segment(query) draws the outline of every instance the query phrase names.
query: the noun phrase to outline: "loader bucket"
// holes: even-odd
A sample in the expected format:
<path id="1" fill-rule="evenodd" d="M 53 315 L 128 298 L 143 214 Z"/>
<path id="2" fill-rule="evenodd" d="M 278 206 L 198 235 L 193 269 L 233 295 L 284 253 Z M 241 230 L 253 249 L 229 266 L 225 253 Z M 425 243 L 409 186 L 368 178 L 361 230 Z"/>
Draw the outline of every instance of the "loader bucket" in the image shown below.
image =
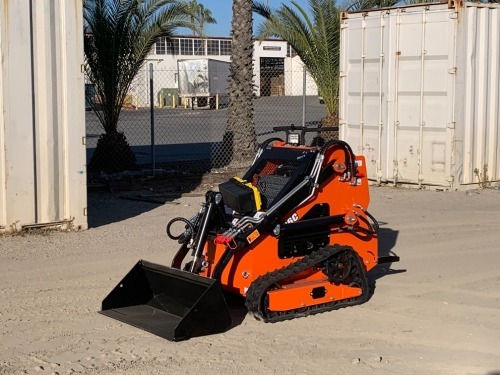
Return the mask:
<path id="1" fill-rule="evenodd" d="M 140 260 L 102 302 L 102 314 L 150 332 L 154 334 L 172 341 L 177 341 L 187 339 L 191 337 L 224 332 L 231 323 L 231 317 L 219 281 L 191 273 Z"/>

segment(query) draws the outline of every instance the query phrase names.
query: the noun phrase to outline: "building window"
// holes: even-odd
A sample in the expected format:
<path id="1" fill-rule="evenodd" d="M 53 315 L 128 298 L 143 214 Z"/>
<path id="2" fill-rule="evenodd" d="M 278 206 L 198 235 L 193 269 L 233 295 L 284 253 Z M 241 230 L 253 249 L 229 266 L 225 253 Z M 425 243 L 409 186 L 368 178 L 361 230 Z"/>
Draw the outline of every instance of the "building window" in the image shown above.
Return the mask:
<path id="1" fill-rule="evenodd" d="M 231 41 L 229 40 L 220 40 L 220 55 L 231 55 Z"/>
<path id="2" fill-rule="evenodd" d="M 156 41 L 156 54 L 158 55 L 162 55 L 166 53 L 165 46 L 166 42 L 166 38 L 163 37 L 159 39 L 157 43 Z"/>
<path id="3" fill-rule="evenodd" d="M 261 72 L 270 72 L 272 73 L 279 72 L 280 74 L 284 72 L 284 58 L 262 57 L 260 59 L 260 66 Z"/>
<path id="4" fill-rule="evenodd" d="M 181 55 L 193 55 L 193 47 L 192 40 L 190 39 L 181 39 L 180 42 L 180 47 Z"/>
<path id="5" fill-rule="evenodd" d="M 205 55 L 205 44 L 204 40 L 196 39 L 193 40 L 194 54 L 197 55 Z"/>
<path id="6" fill-rule="evenodd" d="M 166 54 L 169 55 L 179 55 L 179 39 L 170 39 L 166 40 Z"/>
<path id="7" fill-rule="evenodd" d="M 207 40 L 207 55 L 219 55 L 219 40 Z"/>

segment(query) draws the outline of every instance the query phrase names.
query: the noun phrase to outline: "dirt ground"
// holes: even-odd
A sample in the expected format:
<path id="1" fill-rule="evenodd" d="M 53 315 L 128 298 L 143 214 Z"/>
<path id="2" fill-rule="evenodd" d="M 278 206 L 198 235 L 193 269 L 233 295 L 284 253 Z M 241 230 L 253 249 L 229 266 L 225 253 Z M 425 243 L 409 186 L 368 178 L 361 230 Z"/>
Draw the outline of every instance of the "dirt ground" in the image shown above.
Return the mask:
<path id="1" fill-rule="evenodd" d="M 125 200 L 117 193 L 92 193 L 89 197 L 89 221 L 93 227 L 87 231 L 63 233 L 53 232 L 0 237 L 0 374 L 335 374 L 447 374 L 499 375 L 500 368 L 500 190 L 488 189 L 471 191 L 448 192 L 372 187 L 370 212 L 381 222 L 381 254 L 394 253 L 401 257 L 401 262 L 379 267 L 371 276 L 376 281 L 376 289 L 370 300 L 362 305 L 275 324 L 265 324 L 242 312 L 233 311 L 235 324 L 225 333 L 173 343 L 97 313 L 102 300 L 139 259 L 169 265 L 178 245 L 167 238 L 164 227 L 175 216 L 189 217 L 196 212 L 203 198 L 200 193 L 181 197 L 163 204 Z"/>

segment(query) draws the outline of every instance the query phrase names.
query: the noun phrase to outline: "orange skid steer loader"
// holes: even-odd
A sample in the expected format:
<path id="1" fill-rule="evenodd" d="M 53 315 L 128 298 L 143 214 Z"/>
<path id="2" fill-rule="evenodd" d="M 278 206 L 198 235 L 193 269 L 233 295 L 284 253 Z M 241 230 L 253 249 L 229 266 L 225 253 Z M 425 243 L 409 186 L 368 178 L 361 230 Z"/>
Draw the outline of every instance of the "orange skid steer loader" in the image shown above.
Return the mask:
<path id="1" fill-rule="evenodd" d="M 233 323 L 224 296 L 228 292 L 245 297 L 245 306 L 256 318 L 265 322 L 276 322 L 364 303 L 370 297 L 366 273 L 382 261 L 378 257 L 378 222 L 368 213 L 369 191 L 365 161 L 362 156 L 355 156 L 347 143 L 337 140 L 327 142 L 321 147 L 304 145 L 305 132 L 310 131 L 319 132 L 333 129 L 333 128 L 275 127 L 274 131 L 286 131 L 286 140 L 271 138 L 261 145 L 252 165 L 244 175 L 220 184 L 217 191 L 208 191 L 199 211 L 191 219 L 175 218 L 167 224 L 167 235 L 181 245 L 169 268 L 140 260 L 107 297 L 103 300 L 101 313 L 173 341 L 183 340 L 191 337 L 223 332 Z M 172 233 L 175 222 L 182 229 Z M 395 256 L 383 261 L 398 261 Z"/>

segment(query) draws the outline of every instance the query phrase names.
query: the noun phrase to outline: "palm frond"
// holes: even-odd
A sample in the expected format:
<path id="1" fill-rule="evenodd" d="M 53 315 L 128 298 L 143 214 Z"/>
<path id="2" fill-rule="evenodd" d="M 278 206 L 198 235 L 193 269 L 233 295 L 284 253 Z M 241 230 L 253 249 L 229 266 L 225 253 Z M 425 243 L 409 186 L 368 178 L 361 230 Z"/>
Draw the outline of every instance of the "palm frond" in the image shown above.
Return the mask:
<path id="1" fill-rule="evenodd" d="M 298 1 L 294 0 L 290 6 L 282 4 L 279 9 L 273 10 L 262 3 L 255 0 L 253 8 L 254 12 L 266 18 L 259 26 L 257 30 L 257 37 L 261 39 L 272 37 L 279 37 L 287 41 L 294 49 L 315 81 L 324 100 L 329 114 L 336 112 L 338 108 L 338 86 L 340 30 L 340 13 L 334 0 L 309 0 L 309 12 L 300 5 Z"/>
<path id="2" fill-rule="evenodd" d="M 100 99 L 102 110 L 96 113 L 106 132 L 116 131 L 120 110 L 133 80 L 143 65 L 147 56 L 155 42 L 161 37 L 171 37 L 177 27 L 187 26 L 187 14 L 185 5 L 175 0 L 84 0 L 84 13 L 85 25 L 84 48 L 86 63 L 86 70 L 91 82 L 95 85 L 97 94 Z"/>

